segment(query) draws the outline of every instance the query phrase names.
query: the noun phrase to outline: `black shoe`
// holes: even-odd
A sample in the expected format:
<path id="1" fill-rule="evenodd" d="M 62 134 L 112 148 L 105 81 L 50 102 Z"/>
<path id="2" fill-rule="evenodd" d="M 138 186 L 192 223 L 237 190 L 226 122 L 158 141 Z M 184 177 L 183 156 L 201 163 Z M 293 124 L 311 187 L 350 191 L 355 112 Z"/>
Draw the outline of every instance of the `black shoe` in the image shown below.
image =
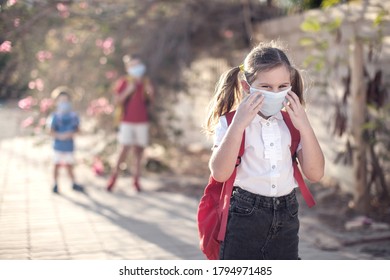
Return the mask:
<path id="1" fill-rule="evenodd" d="M 75 183 L 73 185 L 73 190 L 81 192 L 84 192 L 84 188 L 82 186 Z"/>
<path id="2" fill-rule="evenodd" d="M 56 183 L 53 188 L 53 193 L 59 194 L 57 193 L 59 193 L 58 189 L 58 185 Z"/>

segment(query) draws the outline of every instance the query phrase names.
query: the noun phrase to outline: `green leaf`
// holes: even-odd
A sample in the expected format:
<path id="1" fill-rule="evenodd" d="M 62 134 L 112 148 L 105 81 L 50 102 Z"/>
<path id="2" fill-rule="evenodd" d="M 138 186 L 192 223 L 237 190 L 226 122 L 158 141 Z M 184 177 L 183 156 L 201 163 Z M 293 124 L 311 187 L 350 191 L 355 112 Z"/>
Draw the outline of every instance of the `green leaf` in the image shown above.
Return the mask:
<path id="1" fill-rule="evenodd" d="M 303 39 L 302 37 L 299 41 L 300 46 L 307 47 L 311 47 L 315 45 L 316 43 L 314 39 L 313 38 L 305 37 Z"/>
<path id="2" fill-rule="evenodd" d="M 323 0 L 321 4 L 321 8 L 329 8 L 340 3 L 342 1 L 338 0 Z"/>
<path id="3" fill-rule="evenodd" d="M 339 29 L 343 21 L 342 18 L 337 18 L 335 19 L 326 25 L 329 32 L 335 31 L 335 30 Z"/>
<path id="4" fill-rule="evenodd" d="M 374 130 L 377 126 L 375 122 L 367 122 L 363 124 L 362 129 L 367 130 Z"/>
<path id="5" fill-rule="evenodd" d="M 304 59 L 303 64 L 304 67 L 307 67 L 315 60 L 315 56 L 311 55 L 308 56 Z"/>
<path id="6" fill-rule="evenodd" d="M 325 63 L 323 59 L 319 60 L 318 60 L 315 66 L 315 68 L 317 71 L 321 71 L 324 67 Z"/>
<path id="7" fill-rule="evenodd" d="M 321 29 L 321 25 L 319 21 L 317 19 L 313 18 L 307 18 L 300 26 L 301 30 L 305 32 L 311 32 L 315 33 L 320 31 Z"/>
<path id="8" fill-rule="evenodd" d="M 384 20 L 385 16 L 389 14 L 387 11 L 383 10 L 381 10 L 374 20 L 373 24 L 375 28 L 376 27 L 379 26 Z"/>
<path id="9" fill-rule="evenodd" d="M 319 48 L 322 50 L 327 50 L 329 47 L 329 43 L 326 41 L 324 41 L 319 44 Z"/>

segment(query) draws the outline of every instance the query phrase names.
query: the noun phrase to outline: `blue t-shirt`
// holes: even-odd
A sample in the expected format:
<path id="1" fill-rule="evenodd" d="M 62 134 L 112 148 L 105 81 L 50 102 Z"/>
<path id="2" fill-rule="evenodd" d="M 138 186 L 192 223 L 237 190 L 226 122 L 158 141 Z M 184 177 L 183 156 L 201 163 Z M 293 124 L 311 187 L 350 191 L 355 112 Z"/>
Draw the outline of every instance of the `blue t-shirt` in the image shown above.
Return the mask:
<path id="1" fill-rule="evenodd" d="M 77 132 L 79 125 L 79 119 L 78 115 L 74 112 L 68 112 L 66 113 L 54 113 L 52 116 L 51 129 L 57 133 L 72 132 Z M 64 140 L 54 139 L 54 150 L 64 152 L 74 152 L 74 143 L 73 139 L 68 139 Z"/>

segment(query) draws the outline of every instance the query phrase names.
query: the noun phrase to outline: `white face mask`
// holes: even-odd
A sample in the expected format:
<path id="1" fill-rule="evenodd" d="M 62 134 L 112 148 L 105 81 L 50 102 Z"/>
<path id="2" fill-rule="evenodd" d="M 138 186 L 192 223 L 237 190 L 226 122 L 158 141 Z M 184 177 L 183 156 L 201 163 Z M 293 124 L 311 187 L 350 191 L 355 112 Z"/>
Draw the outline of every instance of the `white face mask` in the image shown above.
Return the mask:
<path id="1" fill-rule="evenodd" d="M 283 107 L 283 102 L 285 101 L 287 102 L 286 98 L 285 98 L 288 92 L 290 91 L 292 87 L 291 86 L 286 89 L 282 91 L 276 93 L 251 87 L 250 88 L 250 94 L 257 92 L 261 93 L 264 97 L 264 100 L 262 105 L 260 111 L 264 116 L 270 116 L 274 115 L 280 111 Z"/>
<path id="2" fill-rule="evenodd" d="M 134 66 L 128 68 L 128 74 L 136 78 L 140 78 L 141 77 L 145 74 L 146 70 L 146 66 L 143 64 L 138 64 Z"/>
<path id="3" fill-rule="evenodd" d="M 70 112 L 72 108 L 71 103 L 67 101 L 63 101 L 63 102 L 58 103 L 57 108 L 59 113 L 65 113 Z"/>

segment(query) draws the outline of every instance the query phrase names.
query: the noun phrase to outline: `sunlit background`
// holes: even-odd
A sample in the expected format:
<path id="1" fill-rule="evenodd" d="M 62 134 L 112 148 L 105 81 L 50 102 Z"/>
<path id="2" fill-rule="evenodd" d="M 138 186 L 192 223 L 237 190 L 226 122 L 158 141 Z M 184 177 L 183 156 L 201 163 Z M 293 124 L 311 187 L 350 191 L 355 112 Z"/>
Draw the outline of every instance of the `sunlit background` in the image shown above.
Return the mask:
<path id="1" fill-rule="evenodd" d="M 113 121 L 114 104 L 112 98 L 115 81 L 126 73 L 121 58 L 127 54 L 139 54 L 147 63 L 147 71 L 156 89 L 157 100 L 152 113 L 151 133 L 152 145 L 146 150 L 145 177 L 191 178 L 190 182 L 172 182 L 160 188 L 165 191 L 182 193 L 196 200 L 200 197 L 209 175 L 207 164 L 212 140 L 202 133 L 202 126 L 215 84 L 221 74 L 230 67 L 241 64 L 249 50 L 261 41 L 280 40 L 286 47 L 296 66 L 303 70 L 306 84 L 307 113 L 326 156 L 326 174 L 321 182 L 312 186 L 319 202 L 332 208 L 319 214 L 331 224 L 333 217 L 342 216 L 342 232 L 348 227 L 366 229 L 374 224 L 381 229 L 381 239 L 389 241 L 390 203 L 390 105 L 389 101 L 390 61 L 390 1 L 290 0 L 145 0 L 78 0 L 61 1 L 47 0 L 0 0 L 0 143 L 3 150 L 26 146 L 40 152 L 42 165 L 46 165 L 49 173 L 51 139 L 48 134 L 47 118 L 55 108 L 51 93 L 57 86 L 64 85 L 72 89 L 74 107 L 81 117 L 81 132 L 79 138 L 78 161 L 86 177 L 106 180 L 116 155 L 116 133 Z M 0 203 L 5 200 L 5 187 L 0 186 Z M 4 153 L 0 151 L 1 165 L 6 166 Z M 5 178 L 0 183 L 10 188 Z M 4 169 L 2 177 L 11 171 Z M 390 256 L 389 249 L 384 254 Z"/>

